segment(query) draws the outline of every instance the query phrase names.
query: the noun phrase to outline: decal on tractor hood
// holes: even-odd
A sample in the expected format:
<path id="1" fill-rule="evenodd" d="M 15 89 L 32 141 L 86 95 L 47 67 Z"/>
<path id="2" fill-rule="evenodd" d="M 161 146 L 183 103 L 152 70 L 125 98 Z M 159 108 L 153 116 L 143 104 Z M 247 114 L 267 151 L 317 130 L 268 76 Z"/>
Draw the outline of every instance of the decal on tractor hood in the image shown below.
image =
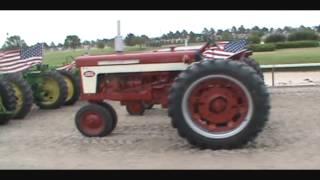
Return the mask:
<path id="1" fill-rule="evenodd" d="M 94 77 L 95 76 L 95 72 L 91 71 L 87 71 L 82 74 L 86 77 Z"/>

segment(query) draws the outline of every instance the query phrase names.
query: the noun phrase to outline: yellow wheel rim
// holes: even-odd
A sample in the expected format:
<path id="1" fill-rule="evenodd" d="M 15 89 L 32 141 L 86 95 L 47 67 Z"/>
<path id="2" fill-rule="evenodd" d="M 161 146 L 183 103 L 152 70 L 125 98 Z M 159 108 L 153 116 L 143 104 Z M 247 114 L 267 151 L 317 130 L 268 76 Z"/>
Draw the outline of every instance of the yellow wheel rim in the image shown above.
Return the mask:
<path id="1" fill-rule="evenodd" d="M 68 90 L 66 91 L 68 92 L 67 95 L 66 101 L 68 101 L 73 97 L 74 93 L 74 87 L 72 82 L 68 77 L 64 76 L 64 80 L 66 81 L 67 87 Z"/>
<path id="2" fill-rule="evenodd" d="M 15 94 L 16 99 L 17 97 L 17 104 L 16 109 L 15 113 L 16 112 L 20 111 L 23 105 L 23 101 L 24 103 L 23 99 L 24 95 L 23 97 L 23 92 L 21 90 L 16 84 L 12 83 L 12 87 L 13 87 Z"/>
<path id="3" fill-rule="evenodd" d="M 42 104 L 49 105 L 55 103 L 58 99 L 60 95 L 60 90 L 58 82 L 55 80 L 50 78 L 46 78 L 45 80 L 44 78 L 42 89 L 44 93 L 43 98 Z"/>

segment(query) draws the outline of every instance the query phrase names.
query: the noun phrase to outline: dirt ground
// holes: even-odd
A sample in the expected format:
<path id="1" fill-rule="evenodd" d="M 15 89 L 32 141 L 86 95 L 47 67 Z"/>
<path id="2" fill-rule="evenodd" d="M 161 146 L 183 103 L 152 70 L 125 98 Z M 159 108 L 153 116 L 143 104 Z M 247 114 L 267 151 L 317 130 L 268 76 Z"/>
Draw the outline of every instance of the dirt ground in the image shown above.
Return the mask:
<path id="1" fill-rule="evenodd" d="M 118 114 L 119 124 L 111 136 L 100 138 L 87 138 L 83 136 L 75 129 L 74 116 L 78 109 L 86 103 L 80 101 L 74 106 L 66 107 L 56 110 L 39 110 L 36 106 L 25 120 L 15 120 L 4 126 L 0 126 L 0 169 L 320 169 L 320 158 L 319 154 L 320 148 L 320 113 L 319 109 L 320 99 L 320 86 L 313 87 L 286 87 L 270 88 L 272 108 L 269 120 L 265 128 L 257 138 L 242 149 L 232 150 L 199 150 L 191 146 L 183 139 L 179 137 L 176 131 L 170 125 L 166 110 L 161 109 L 157 106 L 153 109 L 146 112 L 144 116 L 140 117 L 128 115 L 124 107 L 119 106 L 118 102 L 111 102 Z"/>

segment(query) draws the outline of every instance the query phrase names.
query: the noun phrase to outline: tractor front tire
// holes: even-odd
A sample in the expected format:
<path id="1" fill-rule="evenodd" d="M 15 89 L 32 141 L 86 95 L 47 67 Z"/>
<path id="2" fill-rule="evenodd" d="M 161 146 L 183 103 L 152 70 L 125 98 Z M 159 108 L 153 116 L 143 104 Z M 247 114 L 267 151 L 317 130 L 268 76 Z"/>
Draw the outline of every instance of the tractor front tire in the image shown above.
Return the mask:
<path id="1" fill-rule="evenodd" d="M 80 96 L 80 83 L 79 79 L 70 72 L 63 70 L 64 71 L 59 71 L 60 73 L 64 78 L 64 79 L 66 82 L 68 90 L 68 94 L 65 102 L 64 105 L 71 105 L 75 104 L 78 100 Z"/>
<path id="2" fill-rule="evenodd" d="M 11 86 L 8 82 L 4 80 L 0 80 L 0 106 L 1 106 L 6 109 L 2 112 L 0 112 L 0 125 L 3 125 L 8 123 L 13 116 L 16 108 L 17 103 L 13 88 Z"/>
<path id="3" fill-rule="evenodd" d="M 173 84 L 169 96 L 169 115 L 177 129 L 180 136 L 186 139 L 191 144 L 202 149 L 208 148 L 213 150 L 220 149 L 229 149 L 240 148 L 256 137 L 265 125 L 268 118 L 270 106 L 269 94 L 263 81 L 254 69 L 243 63 L 229 60 L 207 60 L 195 64 L 190 68 L 180 73 L 180 74 Z"/>
<path id="4" fill-rule="evenodd" d="M 115 120 L 109 108 L 106 108 L 97 104 L 90 104 L 81 108 L 77 113 L 75 119 L 76 126 L 80 133 L 87 137 L 103 137 L 109 135 L 113 130 L 115 126 Z"/>
<path id="5" fill-rule="evenodd" d="M 41 109 L 55 109 L 59 108 L 64 104 L 68 94 L 68 90 L 67 85 L 62 75 L 56 71 L 49 71 L 41 74 L 43 81 L 42 88 L 36 92 L 34 93 L 44 93 L 44 95 L 40 98 L 35 100 L 36 105 Z"/>
<path id="6" fill-rule="evenodd" d="M 95 103 L 97 104 L 105 108 L 105 109 L 111 113 L 112 118 L 114 122 L 113 121 L 113 126 L 111 131 L 113 131 L 115 129 L 118 122 L 118 119 L 116 111 L 114 109 L 109 103 L 105 102 L 99 102 Z"/>
<path id="7" fill-rule="evenodd" d="M 23 119 L 31 110 L 33 103 L 33 93 L 31 87 L 26 80 L 24 80 L 22 75 L 20 74 L 9 74 L 5 77 L 12 86 L 14 90 L 17 101 L 17 105 L 14 116 L 12 117 L 15 119 Z"/>

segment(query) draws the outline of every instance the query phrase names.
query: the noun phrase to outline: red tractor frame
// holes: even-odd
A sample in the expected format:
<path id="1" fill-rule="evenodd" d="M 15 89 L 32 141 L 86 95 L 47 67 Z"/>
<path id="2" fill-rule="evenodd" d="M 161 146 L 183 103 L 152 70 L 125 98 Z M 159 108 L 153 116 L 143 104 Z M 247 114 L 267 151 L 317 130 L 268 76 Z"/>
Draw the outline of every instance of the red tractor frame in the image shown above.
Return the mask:
<path id="1" fill-rule="evenodd" d="M 245 49 L 236 53 L 230 54 L 225 59 L 209 58 L 204 55 L 212 48 L 208 42 L 200 48 L 183 50 L 172 48 L 167 51 L 159 51 L 125 54 L 117 54 L 93 56 L 83 56 L 76 59 L 76 66 L 80 69 L 81 81 L 81 99 L 91 103 L 81 108 L 76 115 L 76 126 L 83 135 L 90 137 L 102 137 L 111 133 L 116 126 L 118 120 L 115 109 L 103 100 L 120 101 L 121 105 L 125 105 L 130 114 L 143 115 L 145 108 L 150 108 L 155 104 L 159 104 L 164 108 L 168 108 L 168 113 L 171 118 L 172 125 L 177 129 L 180 136 L 187 139 L 190 144 L 203 148 L 218 149 L 228 149 L 240 147 L 254 138 L 262 130 L 269 116 L 269 94 L 263 80 L 263 74 L 255 60 L 248 58 L 253 53 Z"/>

